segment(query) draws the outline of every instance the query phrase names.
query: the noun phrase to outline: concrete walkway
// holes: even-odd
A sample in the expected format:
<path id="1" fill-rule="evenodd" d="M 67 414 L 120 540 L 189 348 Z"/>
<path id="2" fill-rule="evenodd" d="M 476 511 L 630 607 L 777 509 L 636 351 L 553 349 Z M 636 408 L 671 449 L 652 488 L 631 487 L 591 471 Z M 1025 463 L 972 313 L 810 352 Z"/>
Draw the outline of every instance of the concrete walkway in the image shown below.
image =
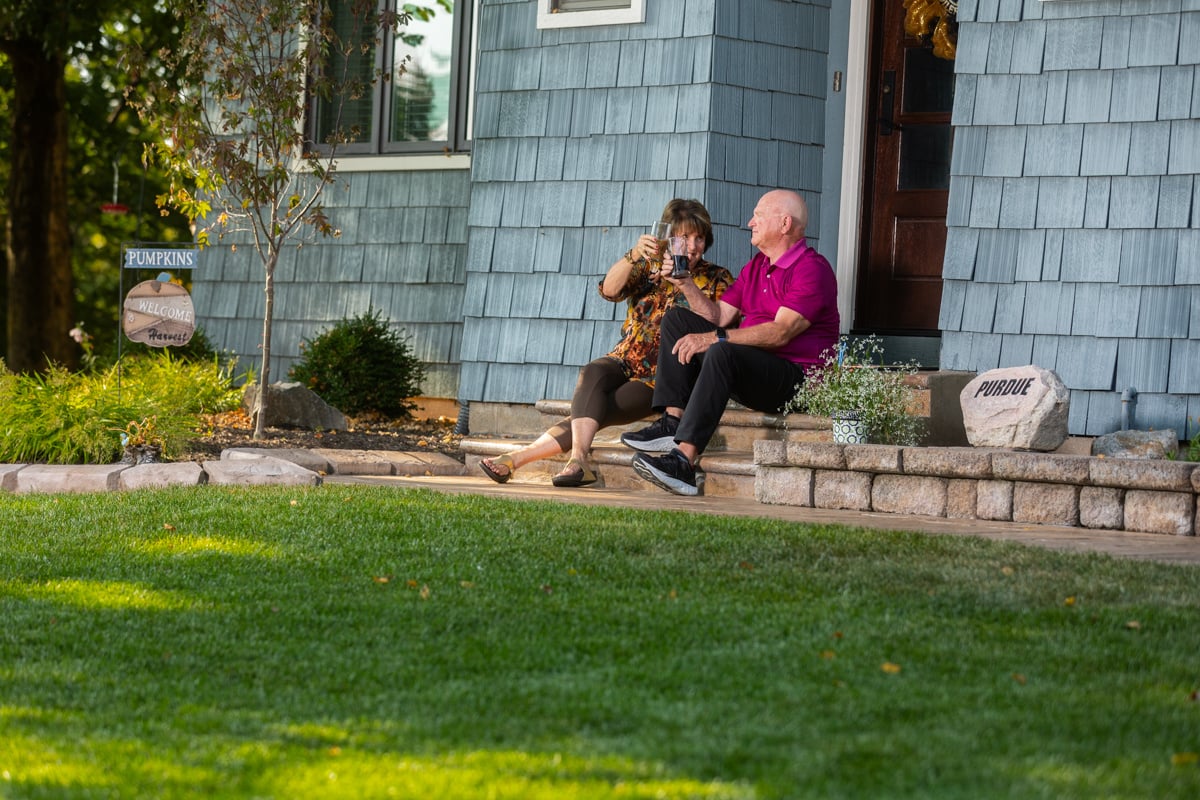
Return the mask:
<path id="1" fill-rule="evenodd" d="M 481 474 L 477 476 L 356 476 L 332 475 L 326 478 L 326 484 L 366 484 L 426 489 L 455 494 L 473 494 L 504 498 L 547 501 L 648 510 L 672 510 L 717 515 L 751 517 L 810 524 L 837 524 L 877 529 L 912 531 L 946 535 L 976 536 L 1068 552 L 1099 553 L 1125 558 L 1171 563 L 1200 565 L 1200 537 L 1022 524 L 805 508 L 762 504 L 752 500 L 722 497 L 686 498 L 651 489 L 646 491 L 602 488 L 561 489 L 542 483 L 515 482 L 499 485 Z"/>

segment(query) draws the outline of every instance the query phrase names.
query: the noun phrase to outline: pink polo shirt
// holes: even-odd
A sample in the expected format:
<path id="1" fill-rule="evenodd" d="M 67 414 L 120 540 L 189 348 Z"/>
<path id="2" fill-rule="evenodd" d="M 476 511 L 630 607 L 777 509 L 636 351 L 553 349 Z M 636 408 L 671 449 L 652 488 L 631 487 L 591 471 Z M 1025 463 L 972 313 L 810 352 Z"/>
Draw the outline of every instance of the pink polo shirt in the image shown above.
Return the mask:
<path id="1" fill-rule="evenodd" d="M 763 253 L 756 254 L 720 299 L 742 312 L 741 326 L 746 327 L 773 321 L 781 306 L 797 312 L 810 322 L 810 327 L 774 353 L 792 362 L 802 364 L 818 364 L 823 362 L 822 353 L 836 346 L 839 335 L 840 320 L 837 304 L 837 290 L 835 273 L 827 260 L 801 239 L 772 265 Z"/>

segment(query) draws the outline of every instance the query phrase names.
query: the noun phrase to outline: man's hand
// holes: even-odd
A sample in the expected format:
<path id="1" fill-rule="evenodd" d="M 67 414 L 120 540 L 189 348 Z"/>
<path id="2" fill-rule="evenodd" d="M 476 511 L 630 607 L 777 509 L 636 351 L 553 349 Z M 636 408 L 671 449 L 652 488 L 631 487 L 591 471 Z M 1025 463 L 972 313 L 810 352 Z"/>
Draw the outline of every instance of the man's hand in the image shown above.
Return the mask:
<path id="1" fill-rule="evenodd" d="M 689 334 L 677 340 L 671 352 L 679 359 L 680 364 L 688 364 L 694 356 L 704 353 L 717 341 L 715 332 Z"/>

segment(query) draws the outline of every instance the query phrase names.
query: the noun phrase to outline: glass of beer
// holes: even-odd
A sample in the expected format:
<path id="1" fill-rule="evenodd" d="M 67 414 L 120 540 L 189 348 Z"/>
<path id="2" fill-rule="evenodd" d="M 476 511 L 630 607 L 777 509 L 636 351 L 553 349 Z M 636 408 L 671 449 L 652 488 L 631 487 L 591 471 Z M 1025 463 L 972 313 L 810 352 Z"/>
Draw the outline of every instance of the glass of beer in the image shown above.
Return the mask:
<path id="1" fill-rule="evenodd" d="M 689 270 L 688 257 L 686 251 L 686 238 L 682 236 L 672 236 L 670 240 L 671 251 L 673 260 L 673 269 L 671 273 L 672 278 L 683 278 L 689 276 Z"/>
<path id="2" fill-rule="evenodd" d="M 656 241 L 656 257 L 650 259 L 650 263 L 655 272 L 661 268 L 665 251 L 669 244 L 669 240 L 671 231 L 671 227 L 669 223 L 659 221 L 652 224 L 651 234 Z"/>

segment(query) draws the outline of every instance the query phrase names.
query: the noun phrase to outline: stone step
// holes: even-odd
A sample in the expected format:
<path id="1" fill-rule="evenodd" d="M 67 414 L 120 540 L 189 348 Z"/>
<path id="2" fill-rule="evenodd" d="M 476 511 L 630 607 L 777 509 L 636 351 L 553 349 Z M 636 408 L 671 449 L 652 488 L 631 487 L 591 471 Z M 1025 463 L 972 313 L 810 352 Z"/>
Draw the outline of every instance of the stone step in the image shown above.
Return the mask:
<path id="1" fill-rule="evenodd" d="M 803 414 L 773 415 L 741 408 L 731 408 L 726 411 L 716 432 L 707 449 L 710 453 L 716 451 L 752 451 L 755 440 L 806 442 L 833 441 L 829 419 Z M 543 400 L 534 404 L 544 423 L 542 430 L 570 414 L 570 402 L 566 400 Z M 657 417 L 652 416 L 633 424 L 602 429 L 595 438 L 598 443 L 619 443 L 621 433 L 639 430 Z"/>
<path id="2" fill-rule="evenodd" d="M 698 476 L 704 495 L 755 499 L 755 469 L 752 450 L 740 451 L 718 451 L 706 453 L 701 462 Z M 614 488 L 662 492 L 642 479 L 633 470 L 631 464 L 635 451 L 619 444 L 597 443 L 592 450 L 591 465 L 598 477 L 597 488 Z M 466 437 L 460 443 L 469 475 L 482 475 L 479 465 L 480 458 L 504 454 L 524 444 L 528 440 Z M 550 484 L 552 476 L 561 470 L 568 458 L 564 453 L 552 458 L 534 462 L 523 467 L 514 474 L 511 482 L 527 484 Z"/>

